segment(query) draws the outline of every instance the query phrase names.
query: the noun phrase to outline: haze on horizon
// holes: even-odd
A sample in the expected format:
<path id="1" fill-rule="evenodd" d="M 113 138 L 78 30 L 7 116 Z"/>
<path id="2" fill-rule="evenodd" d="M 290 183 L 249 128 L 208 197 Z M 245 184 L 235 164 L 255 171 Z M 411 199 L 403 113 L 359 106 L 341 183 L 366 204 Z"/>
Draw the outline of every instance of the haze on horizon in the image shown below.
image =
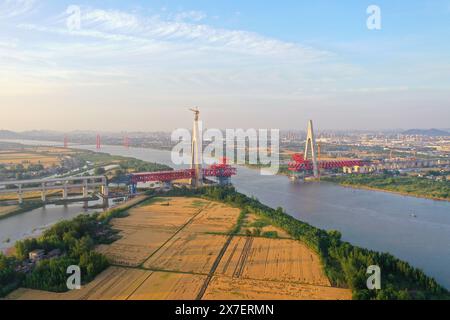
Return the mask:
<path id="1" fill-rule="evenodd" d="M 220 0 L 212 2 L 188 0 L 76 1 L 0 0 L 0 129 L 19 131 L 38 129 L 66 131 L 79 130 L 122 131 L 165 131 L 192 124 L 188 107 L 199 106 L 207 127 L 226 128 L 244 127 L 294 129 L 305 130 L 307 119 L 313 119 L 321 129 L 449 128 L 450 113 L 450 0 L 424 1 L 417 0 L 337 1 L 326 0 L 273 2 Z M 373 3 L 381 8 L 382 30 L 367 30 L 367 7 Z M 81 29 L 70 30 L 67 26 L 69 5 L 77 5 L 81 10 Z"/>

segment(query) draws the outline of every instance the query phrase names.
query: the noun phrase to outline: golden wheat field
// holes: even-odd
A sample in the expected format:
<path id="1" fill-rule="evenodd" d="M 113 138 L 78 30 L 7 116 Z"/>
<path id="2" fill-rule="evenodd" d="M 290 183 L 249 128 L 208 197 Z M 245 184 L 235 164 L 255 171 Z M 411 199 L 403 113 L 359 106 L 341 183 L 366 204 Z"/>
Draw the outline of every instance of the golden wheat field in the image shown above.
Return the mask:
<path id="1" fill-rule="evenodd" d="M 58 157 L 41 154 L 33 153 L 19 152 L 15 153 L 7 152 L 0 152 L 0 164 L 11 165 L 22 164 L 25 166 L 32 164 L 41 164 L 45 167 L 49 167 L 53 165 L 56 165 L 60 163 L 60 161 Z"/>
<path id="2" fill-rule="evenodd" d="M 181 228 L 196 214 L 202 209 L 191 207 L 193 200 L 178 198 L 171 199 L 162 199 L 151 204 L 139 206 L 130 210 L 128 217 L 112 220 L 112 226 L 120 232 L 121 239 L 110 245 L 98 246 L 97 251 L 106 255 L 113 264 L 125 266 L 136 267 L 140 265 L 168 241 Z M 136 203 L 143 200 L 141 199 L 134 200 Z"/>
<path id="3" fill-rule="evenodd" d="M 112 264 L 132 267 L 136 267 L 140 265 L 173 235 L 173 231 L 159 230 L 155 228 L 139 228 L 135 229 L 129 228 L 120 232 L 122 238 L 110 245 L 102 245 L 97 248 L 97 251 L 104 254 Z"/>
<path id="4" fill-rule="evenodd" d="M 294 282 L 317 285 L 330 286 L 330 282 L 324 274 L 319 257 L 311 250 L 302 243 L 294 240 L 245 237 L 234 237 L 221 261 L 218 268 L 217 273 L 235 278 L 267 280 Z"/>
<path id="5" fill-rule="evenodd" d="M 226 241 L 227 237 L 222 235 L 211 235 L 207 234 L 182 232 L 178 234 L 166 244 L 148 260 L 144 263 L 144 267 L 150 269 L 175 271 L 202 274 L 208 274 L 214 262 Z"/>
<path id="6" fill-rule="evenodd" d="M 203 208 L 198 208 L 192 205 L 194 200 L 179 198 L 173 198 L 169 199 L 161 199 L 149 205 L 143 205 L 129 210 L 129 216 L 121 219 L 115 219 L 112 224 L 119 229 L 129 226 L 134 227 L 162 227 L 175 230 L 179 229 L 189 221 L 192 217 L 200 212 Z"/>
<path id="7" fill-rule="evenodd" d="M 199 275 L 185 274 L 169 272 L 153 272 L 132 295 L 129 299 L 132 300 L 195 300 L 207 276 Z"/>
<path id="8" fill-rule="evenodd" d="M 209 285 L 203 297 L 204 300 L 349 300 L 352 298 L 350 290 L 323 286 L 316 286 L 312 285 L 295 283 L 272 281 L 253 280 L 247 279 L 234 279 L 227 277 L 215 276 Z"/>
<path id="9" fill-rule="evenodd" d="M 290 239 L 256 237 L 232 235 L 231 231 L 236 225 L 241 210 L 218 203 L 201 199 L 185 198 L 161 198 L 139 204 L 145 197 L 132 200 L 136 206 L 128 210 L 128 216 L 111 220 L 112 227 L 119 231 L 120 239 L 112 244 L 99 246 L 97 250 L 105 254 L 114 266 L 107 269 L 92 282 L 84 286 L 81 290 L 60 294 L 24 289 L 15 290 L 7 299 L 68 299 L 111 300 L 116 299 L 149 300 L 168 299 L 172 300 L 217 299 L 231 300 L 272 299 L 351 299 L 351 290 L 333 288 L 323 271 L 319 257 L 303 243 Z M 250 214 L 245 218 L 244 229 L 259 219 L 256 215 Z M 267 225 L 263 228 L 277 228 Z M 121 206 L 130 206 L 130 202 Z M 199 298 L 200 292 L 205 293 Z M 280 231 L 279 236 L 285 235 Z"/>
<path id="10" fill-rule="evenodd" d="M 187 232 L 219 233 L 228 233 L 232 231 L 237 222 L 240 213 L 240 209 L 232 208 L 226 206 L 218 203 L 211 203 L 197 216 L 194 219 L 190 225 L 186 229 Z"/>

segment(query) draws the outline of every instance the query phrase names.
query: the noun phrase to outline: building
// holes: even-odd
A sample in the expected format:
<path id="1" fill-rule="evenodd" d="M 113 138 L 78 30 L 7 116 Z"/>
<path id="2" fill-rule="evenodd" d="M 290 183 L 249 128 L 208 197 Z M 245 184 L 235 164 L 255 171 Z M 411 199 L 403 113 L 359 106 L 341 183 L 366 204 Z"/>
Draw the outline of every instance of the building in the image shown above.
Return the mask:
<path id="1" fill-rule="evenodd" d="M 32 251 L 29 254 L 29 260 L 35 262 L 39 261 L 43 259 L 45 255 L 45 251 L 40 249 Z"/>
<path id="2" fill-rule="evenodd" d="M 374 168 L 367 166 L 354 166 L 352 167 L 343 167 L 343 173 L 347 174 L 351 174 L 355 173 L 360 174 L 366 174 L 374 171 Z"/>

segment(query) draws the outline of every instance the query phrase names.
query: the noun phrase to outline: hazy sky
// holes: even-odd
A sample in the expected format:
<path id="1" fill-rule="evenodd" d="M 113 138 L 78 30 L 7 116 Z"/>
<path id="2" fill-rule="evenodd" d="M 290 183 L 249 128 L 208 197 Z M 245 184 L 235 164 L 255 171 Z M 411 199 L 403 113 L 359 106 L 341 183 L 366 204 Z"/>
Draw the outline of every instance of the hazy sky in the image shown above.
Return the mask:
<path id="1" fill-rule="evenodd" d="M 176 1 L 91 1 L 0 0 L 0 129 L 20 130 L 37 129 L 71 130 L 80 129 L 105 130 L 163 130 L 190 126 L 191 116 L 186 107 L 199 106 L 207 127 L 233 128 L 238 127 L 305 129 L 307 119 L 314 119 L 319 129 L 361 129 L 450 127 L 450 0 L 393 0 L 237 1 L 228 0 Z M 373 3 L 381 8 L 381 30 L 369 30 L 366 25 L 367 7 Z M 67 12 L 69 5 L 79 5 L 81 17 L 79 30 L 73 23 L 75 11 Z"/>

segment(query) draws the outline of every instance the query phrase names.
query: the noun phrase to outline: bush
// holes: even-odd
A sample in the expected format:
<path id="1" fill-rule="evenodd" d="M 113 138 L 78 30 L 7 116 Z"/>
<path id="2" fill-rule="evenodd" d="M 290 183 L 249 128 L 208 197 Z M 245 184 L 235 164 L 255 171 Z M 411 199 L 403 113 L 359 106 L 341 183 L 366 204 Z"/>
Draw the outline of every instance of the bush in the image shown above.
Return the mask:
<path id="1" fill-rule="evenodd" d="M 24 285 L 29 288 L 33 289 L 57 292 L 64 292 L 68 290 L 66 283 L 68 276 L 66 272 L 68 267 L 72 265 L 78 265 L 78 261 L 76 259 L 65 257 L 49 260 L 44 260 L 37 265 L 33 272 L 27 275 L 24 282 Z"/>
<path id="2" fill-rule="evenodd" d="M 262 235 L 263 237 L 272 238 L 278 238 L 278 233 L 275 231 L 266 231 L 268 232 L 264 232 Z"/>

